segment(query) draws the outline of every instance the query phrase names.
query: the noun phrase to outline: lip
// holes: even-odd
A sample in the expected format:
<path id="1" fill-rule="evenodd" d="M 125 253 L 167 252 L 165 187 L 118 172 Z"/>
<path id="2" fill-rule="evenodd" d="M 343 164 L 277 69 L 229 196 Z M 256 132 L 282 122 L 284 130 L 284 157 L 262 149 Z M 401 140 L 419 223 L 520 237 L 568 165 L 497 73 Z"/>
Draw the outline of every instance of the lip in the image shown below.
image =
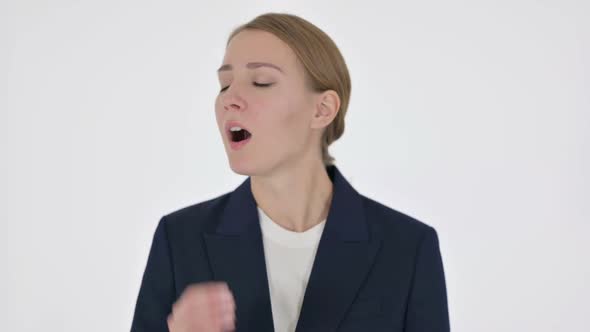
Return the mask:
<path id="1" fill-rule="evenodd" d="M 232 121 L 227 121 L 225 125 L 225 132 L 228 133 L 229 133 L 231 127 L 237 126 L 248 131 L 248 132 L 252 133 L 250 130 L 239 122 L 231 120 Z"/>
<path id="2" fill-rule="evenodd" d="M 225 127 L 225 133 L 226 133 L 229 144 L 232 150 L 238 150 L 248 143 L 249 143 L 252 138 L 252 133 L 249 129 L 244 126 L 239 122 L 235 121 L 227 121 L 224 127 Z M 251 135 L 247 139 L 237 142 L 232 141 L 231 139 L 231 135 L 230 128 L 235 127 L 233 126 L 237 126 L 248 131 Z"/>
<path id="3" fill-rule="evenodd" d="M 230 140 L 229 143 L 230 146 L 232 150 L 238 150 L 242 148 L 245 145 L 249 143 L 252 137 L 250 137 L 246 139 L 238 142 L 235 142 Z"/>

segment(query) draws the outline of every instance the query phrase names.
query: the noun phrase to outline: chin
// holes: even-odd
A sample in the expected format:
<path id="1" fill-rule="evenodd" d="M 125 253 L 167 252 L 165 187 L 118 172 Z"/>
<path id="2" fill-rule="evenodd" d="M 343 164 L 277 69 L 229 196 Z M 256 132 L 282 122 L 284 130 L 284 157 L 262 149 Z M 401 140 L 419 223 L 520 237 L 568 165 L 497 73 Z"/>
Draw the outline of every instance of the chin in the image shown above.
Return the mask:
<path id="1" fill-rule="evenodd" d="M 230 168 L 234 173 L 246 176 L 250 176 L 255 174 L 256 173 L 251 164 L 246 160 L 238 160 L 238 158 L 232 160 L 231 156 L 228 159 Z"/>
<path id="2" fill-rule="evenodd" d="M 233 166 L 230 162 L 230 167 L 234 173 L 241 175 L 247 176 L 251 176 L 252 174 L 250 171 L 241 167 L 237 167 Z"/>
<path id="3" fill-rule="evenodd" d="M 271 173 L 275 166 L 271 163 L 263 164 L 259 162 L 257 163 L 253 162 L 253 160 L 245 158 L 242 159 L 235 156 L 228 158 L 229 165 L 234 173 L 246 176 L 259 176 L 269 174 Z"/>

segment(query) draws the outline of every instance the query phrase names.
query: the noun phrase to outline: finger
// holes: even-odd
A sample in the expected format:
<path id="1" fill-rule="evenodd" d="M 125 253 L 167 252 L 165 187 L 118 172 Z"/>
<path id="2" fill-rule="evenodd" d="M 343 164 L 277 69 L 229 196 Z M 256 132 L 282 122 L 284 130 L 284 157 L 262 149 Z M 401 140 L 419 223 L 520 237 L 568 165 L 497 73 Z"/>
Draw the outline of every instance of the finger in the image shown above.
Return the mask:
<path id="1" fill-rule="evenodd" d="M 235 328 L 235 315 L 232 313 L 227 313 L 223 316 L 222 320 L 223 320 L 222 326 L 222 330 L 225 331 L 233 331 Z"/>
<path id="2" fill-rule="evenodd" d="M 223 302 L 232 303 L 234 302 L 233 294 L 231 291 L 231 290 L 227 284 L 224 284 L 221 288 L 218 294 Z"/>
<path id="3" fill-rule="evenodd" d="M 216 311 L 223 315 L 234 314 L 235 312 L 236 307 L 235 302 L 231 294 L 225 293 L 221 293 L 223 294 L 217 294 L 217 298 L 215 301 L 216 306 L 217 310 Z"/>
<path id="4" fill-rule="evenodd" d="M 167 326 L 169 331 L 171 332 L 175 332 L 175 328 L 176 330 L 174 319 L 172 314 L 169 314 L 167 318 Z"/>

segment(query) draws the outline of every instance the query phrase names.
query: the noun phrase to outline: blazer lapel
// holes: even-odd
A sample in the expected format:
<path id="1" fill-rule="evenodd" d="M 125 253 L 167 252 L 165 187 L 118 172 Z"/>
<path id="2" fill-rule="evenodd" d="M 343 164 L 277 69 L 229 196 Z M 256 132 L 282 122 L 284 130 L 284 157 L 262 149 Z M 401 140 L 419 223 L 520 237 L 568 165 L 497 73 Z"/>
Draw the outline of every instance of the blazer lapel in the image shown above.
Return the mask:
<path id="1" fill-rule="evenodd" d="M 262 238 L 257 213 L 256 204 L 250 189 L 250 178 L 248 178 L 230 195 L 228 203 L 224 210 L 219 224 L 214 232 L 204 233 L 204 238 L 214 280 L 227 282 L 234 296 L 236 303 L 236 331 L 274 331 Z"/>
<path id="2" fill-rule="evenodd" d="M 377 233 L 370 233 L 364 213 L 361 197 L 342 175 L 335 165 L 325 167 L 333 184 L 333 196 L 325 227 L 320 240 L 303 300 L 296 331 L 334 331 L 339 325 L 353 301 L 369 270 L 380 246 L 380 239 Z M 249 176 L 230 196 L 219 223 L 213 231 L 204 233 L 204 238 L 214 280 L 227 282 L 234 295 L 236 301 L 237 331 L 274 331 L 263 244 L 256 203 L 251 191 L 251 180 Z"/>
<path id="3" fill-rule="evenodd" d="M 381 243 L 379 236 L 370 233 L 364 213 L 361 196 L 355 190 L 346 180 L 335 166 L 328 166 L 327 170 L 333 183 L 333 197 L 323 233 L 319 243 L 309 280 L 307 285 L 296 331 L 335 331 L 341 322 L 369 271 Z"/>

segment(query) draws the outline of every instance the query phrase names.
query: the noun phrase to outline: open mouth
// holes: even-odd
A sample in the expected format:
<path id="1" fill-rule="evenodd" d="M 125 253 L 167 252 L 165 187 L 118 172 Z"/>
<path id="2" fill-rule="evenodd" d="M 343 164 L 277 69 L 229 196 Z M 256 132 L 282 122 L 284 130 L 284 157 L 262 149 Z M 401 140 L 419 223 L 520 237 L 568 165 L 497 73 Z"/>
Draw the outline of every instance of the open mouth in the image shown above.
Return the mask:
<path id="1" fill-rule="evenodd" d="M 239 142 L 247 139 L 251 137 L 251 133 L 244 129 L 240 129 L 238 130 L 230 130 L 230 138 L 231 142 Z"/>

